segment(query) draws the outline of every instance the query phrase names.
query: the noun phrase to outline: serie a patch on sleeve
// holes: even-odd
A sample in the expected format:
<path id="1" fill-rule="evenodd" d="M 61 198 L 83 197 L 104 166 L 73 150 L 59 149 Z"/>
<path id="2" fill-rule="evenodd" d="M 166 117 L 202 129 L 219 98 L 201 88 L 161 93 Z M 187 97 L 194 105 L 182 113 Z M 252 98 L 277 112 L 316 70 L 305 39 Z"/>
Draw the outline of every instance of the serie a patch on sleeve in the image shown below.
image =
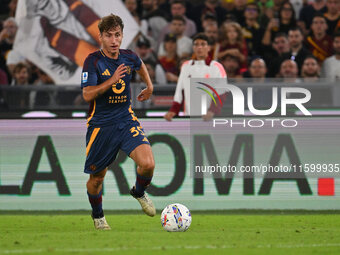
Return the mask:
<path id="1" fill-rule="evenodd" d="M 83 72 L 82 75 L 82 82 L 85 83 L 87 82 L 88 78 L 88 72 Z"/>

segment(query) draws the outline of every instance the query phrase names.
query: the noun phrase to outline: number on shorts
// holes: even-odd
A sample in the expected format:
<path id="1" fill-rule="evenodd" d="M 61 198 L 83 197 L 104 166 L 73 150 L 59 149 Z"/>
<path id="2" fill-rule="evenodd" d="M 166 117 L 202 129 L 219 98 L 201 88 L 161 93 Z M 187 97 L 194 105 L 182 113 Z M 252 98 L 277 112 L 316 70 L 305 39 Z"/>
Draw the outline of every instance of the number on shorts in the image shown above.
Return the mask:
<path id="1" fill-rule="evenodd" d="M 139 135 L 140 134 L 144 136 L 145 136 L 145 134 L 140 126 L 137 126 L 137 130 L 136 127 L 132 127 L 130 130 L 130 131 L 133 135 L 133 137 L 135 137 Z"/>

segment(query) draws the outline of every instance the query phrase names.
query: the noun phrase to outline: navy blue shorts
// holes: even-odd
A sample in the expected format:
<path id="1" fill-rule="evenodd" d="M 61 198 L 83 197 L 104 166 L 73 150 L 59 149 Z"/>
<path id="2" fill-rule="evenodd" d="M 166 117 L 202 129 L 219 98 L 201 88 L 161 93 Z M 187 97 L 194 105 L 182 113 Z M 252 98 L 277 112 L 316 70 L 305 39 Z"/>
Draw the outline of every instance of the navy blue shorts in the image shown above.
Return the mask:
<path id="1" fill-rule="evenodd" d="M 94 174 L 103 170 L 111 164 L 115 159 L 120 148 L 128 155 L 137 147 L 142 144 L 150 144 L 144 133 L 144 131 L 139 122 L 130 120 L 126 122 L 103 127 L 93 127 L 89 126 L 86 135 L 86 159 L 84 172 L 90 174 Z"/>

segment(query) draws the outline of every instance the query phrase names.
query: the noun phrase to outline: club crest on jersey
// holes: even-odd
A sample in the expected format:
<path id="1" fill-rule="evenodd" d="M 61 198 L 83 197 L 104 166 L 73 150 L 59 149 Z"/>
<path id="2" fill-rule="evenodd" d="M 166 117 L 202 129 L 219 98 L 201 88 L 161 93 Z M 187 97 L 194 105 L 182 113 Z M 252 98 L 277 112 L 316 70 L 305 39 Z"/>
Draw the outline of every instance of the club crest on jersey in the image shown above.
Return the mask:
<path id="1" fill-rule="evenodd" d="M 88 72 L 83 72 L 82 75 L 82 82 L 85 83 L 87 82 L 88 78 Z"/>
<path id="2" fill-rule="evenodd" d="M 118 94 L 122 93 L 125 89 L 126 84 L 125 84 L 124 80 L 120 79 L 117 83 L 113 84 L 112 87 L 113 92 L 116 92 L 114 93 Z"/>
<path id="3" fill-rule="evenodd" d="M 130 66 L 126 66 L 126 70 L 128 70 L 126 72 L 129 76 L 131 73 L 131 67 Z"/>

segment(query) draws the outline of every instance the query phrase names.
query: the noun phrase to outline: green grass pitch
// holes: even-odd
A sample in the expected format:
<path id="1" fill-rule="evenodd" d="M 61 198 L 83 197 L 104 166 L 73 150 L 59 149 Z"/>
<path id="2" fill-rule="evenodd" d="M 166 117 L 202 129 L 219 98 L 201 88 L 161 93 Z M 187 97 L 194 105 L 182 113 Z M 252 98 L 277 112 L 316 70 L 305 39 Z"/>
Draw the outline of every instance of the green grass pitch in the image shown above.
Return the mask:
<path id="1" fill-rule="evenodd" d="M 340 254 L 340 213 L 231 213 L 226 211 L 221 213 L 207 213 L 193 212 L 193 221 L 189 231 L 182 233 L 168 233 L 163 230 L 160 223 L 160 214 L 152 218 L 139 214 L 124 213 L 118 214 L 105 214 L 112 231 L 98 231 L 94 229 L 92 220 L 89 215 L 79 214 L 50 214 L 21 214 L 9 215 L 8 213 L 0 215 L 0 254 L 129 254 L 239 254 L 275 254 Z"/>

